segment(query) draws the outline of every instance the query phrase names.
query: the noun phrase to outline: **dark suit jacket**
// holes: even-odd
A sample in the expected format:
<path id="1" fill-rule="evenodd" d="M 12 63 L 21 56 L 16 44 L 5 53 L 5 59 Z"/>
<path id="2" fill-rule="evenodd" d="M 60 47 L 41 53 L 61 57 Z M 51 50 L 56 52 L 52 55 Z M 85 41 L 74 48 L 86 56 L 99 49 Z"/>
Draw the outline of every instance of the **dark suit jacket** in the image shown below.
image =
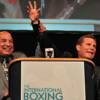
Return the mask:
<path id="1" fill-rule="evenodd" d="M 41 50 L 42 54 L 41 52 L 42 56 L 40 57 L 45 57 L 45 48 L 53 48 L 54 50 L 54 57 L 57 58 L 65 58 L 66 57 L 67 58 L 72 57 L 71 53 L 66 51 L 66 53 L 65 51 L 63 55 L 62 53 L 52 41 L 49 37 L 47 33 L 46 32 L 42 33 L 39 32 L 39 25 L 37 24 L 32 24 L 32 25 L 34 32 L 35 44 L 38 44 L 39 42 L 40 50 L 39 48 L 40 51 L 36 52 L 38 51 L 35 52 L 37 53 L 41 54 L 40 53 Z M 37 54 L 35 54 L 37 55 L 39 54 Z"/>
<path id="2" fill-rule="evenodd" d="M 100 100 L 100 66 L 96 66 L 95 69 L 95 80 L 96 92 L 96 100 Z"/>

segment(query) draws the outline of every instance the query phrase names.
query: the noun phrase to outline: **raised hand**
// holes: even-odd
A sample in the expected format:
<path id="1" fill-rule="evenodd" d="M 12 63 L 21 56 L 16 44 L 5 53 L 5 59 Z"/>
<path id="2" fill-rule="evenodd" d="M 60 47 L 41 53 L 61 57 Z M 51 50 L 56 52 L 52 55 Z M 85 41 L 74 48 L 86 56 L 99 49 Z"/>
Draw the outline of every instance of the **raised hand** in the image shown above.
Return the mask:
<path id="1" fill-rule="evenodd" d="M 36 0 L 35 2 L 34 0 L 34 4 L 33 6 L 31 1 L 29 1 L 28 4 L 27 9 L 28 15 L 31 20 L 33 23 L 34 24 L 39 24 L 39 31 L 42 32 L 46 31 L 46 27 L 42 24 L 44 23 L 41 23 L 39 19 L 39 13 L 40 15 L 39 11 L 40 13 L 40 8 L 37 8 Z"/>
<path id="2" fill-rule="evenodd" d="M 39 20 L 39 13 L 40 9 L 37 8 L 36 0 L 35 2 L 34 0 L 34 4 L 33 6 L 31 1 L 28 2 L 27 10 L 29 18 L 33 21 L 35 21 Z"/>

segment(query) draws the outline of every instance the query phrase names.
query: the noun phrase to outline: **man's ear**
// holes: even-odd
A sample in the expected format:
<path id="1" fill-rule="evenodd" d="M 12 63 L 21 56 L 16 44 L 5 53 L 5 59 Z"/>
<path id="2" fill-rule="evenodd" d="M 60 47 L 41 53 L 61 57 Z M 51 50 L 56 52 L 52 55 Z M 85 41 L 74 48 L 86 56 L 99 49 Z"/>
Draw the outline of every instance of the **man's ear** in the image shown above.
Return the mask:
<path id="1" fill-rule="evenodd" d="M 80 45 L 76 45 L 76 50 L 79 51 L 80 49 Z"/>

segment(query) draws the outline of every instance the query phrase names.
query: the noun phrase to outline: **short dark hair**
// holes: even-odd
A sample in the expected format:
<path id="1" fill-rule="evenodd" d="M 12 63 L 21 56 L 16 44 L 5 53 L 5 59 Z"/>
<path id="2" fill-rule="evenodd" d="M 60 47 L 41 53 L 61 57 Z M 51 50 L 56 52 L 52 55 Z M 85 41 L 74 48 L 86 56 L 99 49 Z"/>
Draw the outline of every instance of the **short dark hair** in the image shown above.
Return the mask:
<path id="1" fill-rule="evenodd" d="M 76 43 L 76 45 L 79 45 L 84 42 L 82 41 L 86 38 L 90 38 L 96 41 L 96 37 L 95 36 L 91 34 L 86 34 L 88 35 L 84 35 L 79 38 Z"/>

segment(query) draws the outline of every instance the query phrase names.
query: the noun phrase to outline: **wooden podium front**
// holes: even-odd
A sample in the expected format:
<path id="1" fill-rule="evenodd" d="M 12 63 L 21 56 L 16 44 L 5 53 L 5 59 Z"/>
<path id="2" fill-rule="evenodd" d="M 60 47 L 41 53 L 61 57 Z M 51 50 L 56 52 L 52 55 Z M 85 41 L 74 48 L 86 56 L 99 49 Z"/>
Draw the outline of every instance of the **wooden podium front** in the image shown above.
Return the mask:
<path id="1" fill-rule="evenodd" d="M 12 100 L 94 100 L 94 87 L 93 72 L 94 66 L 93 62 L 90 61 L 85 59 L 65 58 L 20 58 L 15 60 L 10 64 L 9 73 L 9 89 Z"/>

